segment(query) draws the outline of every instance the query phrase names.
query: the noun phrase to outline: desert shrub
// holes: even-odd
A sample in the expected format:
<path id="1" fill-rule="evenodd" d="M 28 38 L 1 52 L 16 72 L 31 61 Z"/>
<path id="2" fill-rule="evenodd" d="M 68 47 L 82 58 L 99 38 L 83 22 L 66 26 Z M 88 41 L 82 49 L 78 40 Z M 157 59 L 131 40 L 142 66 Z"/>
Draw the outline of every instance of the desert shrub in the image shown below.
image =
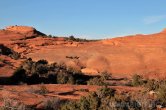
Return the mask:
<path id="1" fill-rule="evenodd" d="M 47 65 L 42 64 L 38 64 L 37 62 L 35 69 L 35 73 L 39 74 L 39 76 L 42 76 L 47 75 L 48 71 L 48 69 Z"/>
<path id="2" fill-rule="evenodd" d="M 38 93 L 42 95 L 45 94 L 49 93 L 49 91 L 44 85 L 40 85 L 40 87 Z"/>
<path id="3" fill-rule="evenodd" d="M 8 55 L 12 54 L 12 50 L 4 45 L 2 44 L 0 44 L 0 54 L 4 55 Z"/>
<path id="4" fill-rule="evenodd" d="M 166 85 L 164 84 L 160 86 L 158 90 L 158 97 L 161 102 L 166 105 Z"/>
<path id="5" fill-rule="evenodd" d="M 132 97 L 130 97 L 125 95 L 119 94 L 117 94 L 113 97 L 112 97 L 109 104 L 110 104 L 110 109 L 117 110 L 142 110 L 140 104 L 135 100 L 130 98 Z"/>
<path id="6" fill-rule="evenodd" d="M 144 94 L 140 96 L 139 94 L 137 98 L 134 98 L 129 95 L 123 94 L 115 94 L 115 90 L 107 87 L 106 85 L 105 87 L 100 89 L 95 92 L 90 92 L 88 96 L 84 96 L 78 101 L 69 101 L 66 103 L 61 105 L 61 106 L 60 110 L 155 110 L 156 108 L 156 101 L 147 97 L 148 96 Z"/>
<path id="7" fill-rule="evenodd" d="M 64 72 L 59 72 L 57 75 L 57 83 L 60 84 L 74 84 L 75 82 L 74 77 L 70 74 L 68 74 Z"/>
<path id="8" fill-rule="evenodd" d="M 26 77 L 25 70 L 20 67 L 18 68 L 14 71 L 13 76 L 11 76 L 10 80 L 11 78 L 11 83 L 16 84 L 20 83 L 21 82 L 25 82 L 26 81 Z"/>
<path id="9" fill-rule="evenodd" d="M 13 50 L 2 44 L 0 44 L 0 54 L 9 56 L 14 59 L 16 60 L 20 58 L 20 54 L 17 52 L 16 52 Z"/>
<path id="10" fill-rule="evenodd" d="M 72 35 L 67 38 L 65 39 L 67 40 L 79 42 L 85 42 L 92 41 L 96 41 L 94 40 L 89 40 L 80 38 L 76 38 Z"/>
<path id="11" fill-rule="evenodd" d="M 101 74 L 101 78 L 104 80 L 107 80 L 111 78 L 112 77 L 111 73 L 109 73 L 105 71 L 106 72 L 102 72 Z"/>
<path id="12" fill-rule="evenodd" d="M 51 35 L 46 36 L 52 38 L 54 36 Z"/>
<path id="13" fill-rule="evenodd" d="M 38 64 L 48 64 L 48 61 L 43 59 L 36 62 Z"/>
<path id="14" fill-rule="evenodd" d="M 158 90 L 160 85 L 159 81 L 157 81 L 153 79 L 151 80 L 147 80 L 147 84 L 146 82 L 145 86 L 149 91 L 154 90 Z"/>
<path id="15" fill-rule="evenodd" d="M 150 98 L 147 94 L 143 93 L 142 92 L 140 96 L 139 94 L 137 95 L 136 95 L 134 99 L 138 102 L 139 102 L 139 103 L 141 110 L 156 110 L 157 103 L 156 99 L 154 99 Z M 138 105 L 137 104 L 137 106 L 138 106 Z"/>
<path id="16" fill-rule="evenodd" d="M 35 73 L 30 76 L 27 76 L 27 84 L 38 84 L 40 82 L 40 78 L 38 74 Z"/>
<path id="17" fill-rule="evenodd" d="M 105 85 L 104 80 L 103 79 L 99 77 L 94 77 L 96 78 L 93 78 L 88 81 L 87 82 L 88 85 L 97 85 L 101 86 Z"/>
<path id="18" fill-rule="evenodd" d="M 100 99 L 97 94 L 96 92 L 92 92 L 90 93 L 89 93 L 88 97 L 83 97 L 81 98 L 79 103 L 80 105 L 80 109 L 83 110 L 97 110 L 97 109 L 100 105 L 99 106 L 100 100 Z"/>
<path id="19" fill-rule="evenodd" d="M 63 62 L 59 62 L 58 64 L 58 68 L 61 69 L 66 69 L 67 67 L 65 63 Z"/>
<path id="20" fill-rule="evenodd" d="M 144 95 L 142 97 L 136 98 L 132 98 L 131 96 L 124 94 L 115 94 L 115 90 L 107 87 L 106 85 L 105 87 L 100 89 L 95 92 L 90 92 L 88 96 L 84 96 L 78 101 L 70 101 L 64 104 L 63 106 L 63 103 L 60 110 L 154 110 L 156 109 L 156 105 L 157 104 L 153 103 L 152 99 L 148 99 L 148 97 Z"/>
<path id="21" fill-rule="evenodd" d="M 49 69 L 47 63 L 49 63 L 45 60 L 40 60 L 36 62 L 32 61 L 32 59 L 26 59 L 28 60 L 24 61 L 22 65 L 21 65 L 24 70 L 25 70 L 27 75 L 31 76 L 33 74 L 38 74 L 40 76 L 47 76 L 48 70 Z"/>
<path id="22" fill-rule="evenodd" d="M 58 65 L 55 61 L 53 64 L 52 62 L 49 66 L 51 70 L 55 70 L 53 69 L 57 68 Z"/>
<path id="23" fill-rule="evenodd" d="M 74 40 L 72 41 L 76 40 L 74 36 L 70 35 L 72 36 L 69 36 L 69 40 Z"/>
<path id="24" fill-rule="evenodd" d="M 16 60 L 20 58 L 21 56 L 18 52 L 12 51 L 12 54 L 9 55 L 10 57 Z"/>
<path id="25" fill-rule="evenodd" d="M 116 99 L 115 94 L 115 90 L 111 88 L 105 87 L 102 88 L 97 91 L 98 97 L 100 97 L 100 108 L 99 106 L 98 110 L 113 110 L 111 109 L 116 110 L 118 110 L 115 105 L 110 105 L 111 103 L 109 102 L 112 102 L 112 104 L 116 104 L 117 102 L 118 101 L 114 99 Z M 112 100 L 113 99 L 115 100 Z"/>
<path id="26" fill-rule="evenodd" d="M 49 91 L 44 85 L 40 85 L 39 88 L 36 88 L 32 87 L 26 92 L 33 93 L 43 95 L 49 93 Z"/>
<path id="27" fill-rule="evenodd" d="M 4 101 L 4 104 L 1 108 L 0 106 L 0 110 L 28 110 L 28 108 L 22 103 L 16 100 L 8 98 L 4 98 L 3 103 Z"/>
<path id="28" fill-rule="evenodd" d="M 139 86 L 144 84 L 144 82 L 141 76 L 140 76 L 136 74 L 134 76 L 133 74 L 132 81 L 132 85 L 135 86 Z"/>
<path id="29" fill-rule="evenodd" d="M 87 89 L 82 89 L 84 88 L 80 89 L 79 91 L 84 92 L 89 92 L 89 90 Z"/>
<path id="30" fill-rule="evenodd" d="M 67 101 L 66 103 L 62 104 L 61 105 L 60 110 L 80 110 L 80 106 L 78 102 L 74 101 Z M 86 110 L 86 109 L 85 108 L 85 110 Z"/>
<path id="31" fill-rule="evenodd" d="M 26 83 L 29 84 L 35 84 L 43 82 L 46 83 L 50 83 L 67 84 L 87 84 L 87 81 L 92 78 L 94 78 L 95 77 L 85 75 L 81 73 L 81 71 L 68 67 L 63 63 L 57 64 L 58 63 L 48 64 L 49 63 L 45 60 L 40 60 L 36 62 L 29 58 L 23 62 L 19 68 L 20 68 L 25 75 Z M 101 84 L 99 85 L 103 85 L 104 83 L 103 79 L 101 78 L 100 77 L 98 81 L 95 81 Z M 17 78 L 21 79 L 20 76 Z M 15 74 L 19 72 L 14 73 Z M 20 72 L 19 75 L 21 75 Z M 24 79 L 23 76 L 22 78 Z M 23 71 L 24 69 L 24 73 Z M 14 77 L 13 79 L 15 79 Z M 16 81 L 17 83 L 17 80 Z"/>
<path id="32" fill-rule="evenodd" d="M 109 109 L 103 109 L 106 108 L 106 104 L 108 108 L 109 103 L 109 99 L 114 96 L 114 92 L 116 91 L 110 88 L 105 87 L 103 88 L 102 88 L 95 92 L 90 92 L 88 96 L 85 96 L 81 97 L 79 101 L 70 101 L 61 106 L 61 110 L 111 110 Z M 105 102 L 105 106 L 104 104 Z"/>
<path id="33" fill-rule="evenodd" d="M 59 98 L 48 98 L 50 99 L 46 99 L 43 103 L 44 107 L 44 110 L 58 110 L 60 108 L 60 104 L 61 102 Z"/>
<path id="34" fill-rule="evenodd" d="M 55 83 L 53 84 L 57 83 L 57 79 L 56 81 L 57 77 L 56 73 L 49 73 L 48 76 L 49 83 Z"/>
<path id="35" fill-rule="evenodd" d="M 28 75 L 32 73 L 33 73 L 32 68 L 33 66 L 34 68 L 34 63 L 31 58 L 30 58 L 26 60 L 22 63 L 21 67 L 26 71 L 26 75 L 27 73 Z M 35 70 L 34 69 L 34 71 L 35 71 Z"/>
<path id="36" fill-rule="evenodd" d="M 98 97 L 102 98 L 109 97 L 113 97 L 115 94 L 115 90 L 111 88 L 109 88 L 106 86 L 102 88 L 97 91 L 97 93 Z"/>

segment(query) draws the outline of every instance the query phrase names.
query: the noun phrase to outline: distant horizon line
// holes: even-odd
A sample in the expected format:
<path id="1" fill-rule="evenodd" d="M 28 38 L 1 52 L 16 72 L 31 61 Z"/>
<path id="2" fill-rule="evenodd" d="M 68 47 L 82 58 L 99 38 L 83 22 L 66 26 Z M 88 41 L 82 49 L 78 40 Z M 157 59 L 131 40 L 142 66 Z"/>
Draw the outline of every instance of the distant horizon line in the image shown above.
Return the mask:
<path id="1" fill-rule="evenodd" d="M 66 34 L 62 35 L 56 35 L 48 33 L 46 33 L 42 31 L 39 30 L 33 26 L 25 25 L 7 25 L 9 26 L 4 26 L 2 29 L 0 26 L 0 30 L 6 29 L 7 27 L 14 26 L 22 26 L 31 27 L 37 30 L 38 31 L 39 31 L 47 35 L 48 37 L 50 35 L 54 37 L 67 37 L 74 36 L 75 38 L 79 38 L 92 40 L 96 39 L 94 40 L 108 39 L 116 38 L 121 37 L 129 36 L 142 35 L 149 35 L 157 33 L 160 33 L 166 30 L 166 28 L 164 28 L 160 31 L 159 32 L 147 33 L 133 33 L 129 34 L 131 33 L 125 34 L 120 34 L 115 36 L 107 35 L 107 37 L 105 36 L 102 37 L 104 38 L 99 38 L 95 37 L 95 38 L 91 36 L 87 35 L 79 35 L 75 34 L 65 35 Z"/>

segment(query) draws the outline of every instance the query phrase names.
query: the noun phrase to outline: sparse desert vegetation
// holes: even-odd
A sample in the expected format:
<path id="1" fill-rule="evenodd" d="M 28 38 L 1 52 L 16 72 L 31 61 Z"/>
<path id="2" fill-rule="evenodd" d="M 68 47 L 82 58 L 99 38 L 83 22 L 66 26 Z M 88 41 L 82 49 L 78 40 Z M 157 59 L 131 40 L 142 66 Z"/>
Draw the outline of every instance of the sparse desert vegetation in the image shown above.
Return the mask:
<path id="1" fill-rule="evenodd" d="M 0 41 L 0 105 L 2 110 L 68 110 L 155 110 L 158 108 L 166 107 L 166 85 L 165 74 L 160 74 L 154 67 L 155 71 L 146 71 L 141 61 L 138 70 L 137 59 L 141 59 L 147 55 L 138 55 L 137 51 L 144 52 L 137 44 L 130 44 L 133 46 L 131 49 L 129 41 L 132 39 L 126 40 L 126 38 L 111 40 L 94 41 L 78 38 L 71 36 L 67 38 L 63 37 L 61 38 L 53 36 L 46 36 L 43 34 L 39 36 L 36 32 L 31 32 L 35 29 L 30 29 L 31 31 L 26 38 L 22 35 L 26 35 L 29 31 L 27 33 L 21 32 L 14 33 L 4 30 L 1 32 L 12 33 L 19 38 L 12 40 L 6 38 L 11 36 L 4 37 L 12 43 L 5 44 Z M 147 52 L 156 51 L 154 48 L 152 51 L 150 46 L 144 50 Z M 146 67 L 150 68 L 149 63 L 145 62 L 148 66 Z M 158 68 L 164 71 L 163 67 Z M 145 73 L 141 73 L 139 69 Z M 141 74 L 134 74 L 135 72 Z M 129 43 L 125 45 L 125 42 Z M 133 50 L 136 53 L 132 53 Z M 121 56 L 122 53 L 125 56 Z M 7 35 L 3 33 L 4 36 Z"/>
<path id="2" fill-rule="evenodd" d="M 133 96 L 134 94 L 133 95 L 129 93 L 120 93 L 116 91 L 116 89 L 111 88 L 108 82 L 109 81 L 115 80 L 112 75 L 107 72 L 103 72 L 100 76 L 91 76 L 91 77 L 83 75 L 83 73 L 78 73 L 73 71 L 73 69 L 68 69 L 68 67 L 64 64 L 56 64 L 58 63 L 49 64 L 47 60 L 42 60 L 36 61 L 36 62 L 29 58 L 23 62 L 19 68 L 17 68 L 11 77 L 6 83 L 9 84 L 14 84 L 18 85 L 27 84 L 41 84 L 36 88 L 32 87 L 28 90 L 25 92 L 33 94 L 46 95 L 51 93 L 47 87 L 42 83 L 50 84 L 48 83 L 57 84 L 69 84 L 76 85 L 83 84 L 87 85 L 100 86 L 100 88 L 96 91 L 90 91 L 87 89 L 82 89 L 78 90 L 74 89 L 65 93 L 59 93 L 59 95 L 65 95 L 72 94 L 78 91 L 81 92 L 88 94 L 85 96 L 80 96 L 82 97 L 78 100 L 61 100 L 57 98 L 59 97 L 48 99 L 43 102 L 44 110 L 76 110 L 74 109 L 81 110 L 108 110 L 112 109 L 117 110 L 136 110 L 142 110 L 146 109 L 146 110 L 150 109 L 151 110 L 156 109 L 157 105 L 159 104 L 163 106 L 166 104 L 165 93 L 165 81 L 163 81 L 157 82 L 157 81 L 152 79 L 152 80 L 148 79 L 148 80 L 143 79 L 142 76 L 138 75 L 137 74 L 133 75 L 131 85 L 133 87 L 142 87 L 142 90 L 145 90 L 145 92 L 137 92 L 138 96 Z M 155 91 L 154 95 L 155 97 L 150 98 L 150 96 L 148 96 L 148 92 L 153 90 Z M 10 107 L 22 107 L 22 105 L 18 105 L 12 106 L 10 103 Z M 2 107 L 6 110 L 9 105 L 5 105 Z M 124 79 L 120 79 L 126 81 L 126 83 L 130 80 Z M 139 96 L 147 98 L 144 100 Z M 83 80 L 82 77 L 86 77 Z"/>

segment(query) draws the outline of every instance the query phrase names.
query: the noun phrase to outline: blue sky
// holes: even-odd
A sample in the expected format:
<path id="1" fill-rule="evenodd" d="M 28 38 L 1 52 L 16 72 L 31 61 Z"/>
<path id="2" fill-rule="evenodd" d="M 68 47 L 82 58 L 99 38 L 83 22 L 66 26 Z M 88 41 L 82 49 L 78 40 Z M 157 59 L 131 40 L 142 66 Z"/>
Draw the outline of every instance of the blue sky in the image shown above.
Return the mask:
<path id="1" fill-rule="evenodd" d="M 1 29 L 9 25 L 23 25 L 32 26 L 44 33 L 49 34 L 60 36 L 68 36 L 72 35 L 84 38 L 97 39 L 128 35 L 140 33 L 145 34 L 153 33 L 161 31 L 164 28 L 166 28 L 166 0 L 0 0 L 0 27 Z"/>

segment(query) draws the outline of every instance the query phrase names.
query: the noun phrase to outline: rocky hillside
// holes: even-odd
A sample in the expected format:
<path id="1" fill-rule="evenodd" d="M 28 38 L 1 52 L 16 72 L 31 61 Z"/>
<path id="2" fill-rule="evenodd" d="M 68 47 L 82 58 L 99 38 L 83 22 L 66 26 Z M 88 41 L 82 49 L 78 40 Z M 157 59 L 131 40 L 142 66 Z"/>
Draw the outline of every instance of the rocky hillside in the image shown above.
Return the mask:
<path id="1" fill-rule="evenodd" d="M 157 78 L 166 78 L 166 67 L 165 69 L 166 61 L 164 60 L 166 57 L 166 32 L 164 29 L 162 32 L 148 35 L 141 35 L 141 34 L 129 36 L 115 38 L 111 39 L 96 41 L 82 42 L 78 42 L 70 40 L 66 40 L 63 38 L 58 38 L 42 37 L 45 35 L 34 28 L 25 26 L 10 26 L 3 30 L 0 30 L 0 39 L 1 37 L 0 43 L 5 45 L 17 52 L 20 53 L 23 58 L 31 58 L 36 61 L 41 59 L 45 59 L 49 61 L 49 63 L 57 62 L 60 63 L 65 63 L 65 64 L 83 72 L 87 74 L 94 75 L 99 74 L 104 71 L 107 71 L 118 77 L 119 76 L 130 77 L 134 74 L 140 74 L 146 77 Z"/>

